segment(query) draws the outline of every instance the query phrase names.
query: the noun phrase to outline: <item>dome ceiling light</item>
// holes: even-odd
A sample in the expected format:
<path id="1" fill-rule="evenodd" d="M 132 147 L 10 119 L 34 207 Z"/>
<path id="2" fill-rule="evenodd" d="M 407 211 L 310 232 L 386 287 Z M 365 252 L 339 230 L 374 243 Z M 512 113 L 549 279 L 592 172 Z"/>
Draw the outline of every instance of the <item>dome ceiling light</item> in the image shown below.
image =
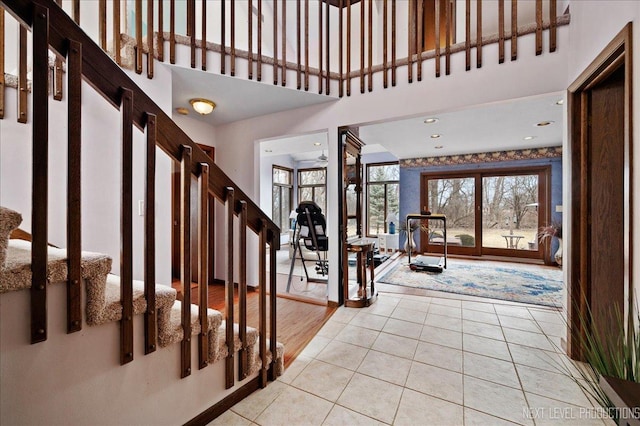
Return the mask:
<path id="1" fill-rule="evenodd" d="M 215 109 L 216 105 L 215 103 L 207 99 L 201 98 L 195 98 L 189 100 L 190 104 L 191 104 L 193 109 L 198 113 L 202 115 L 207 115 L 211 113 Z"/>

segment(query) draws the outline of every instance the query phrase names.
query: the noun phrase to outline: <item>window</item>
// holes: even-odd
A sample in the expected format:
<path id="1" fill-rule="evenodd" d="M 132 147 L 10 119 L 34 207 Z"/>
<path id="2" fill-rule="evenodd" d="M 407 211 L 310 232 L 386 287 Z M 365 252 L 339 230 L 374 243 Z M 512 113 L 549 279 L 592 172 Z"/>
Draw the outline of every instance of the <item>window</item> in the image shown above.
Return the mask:
<path id="1" fill-rule="evenodd" d="M 273 182 L 272 191 L 272 220 L 280 227 L 281 233 L 286 233 L 290 227 L 289 216 L 292 209 L 293 182 L 293 170 L 280 166 L 274 165 L 272 171 Z"/>
<path id="2" fill-rule="evenodd" d="M 392 163 L 387 163 L 367 164 L 366 184 L 367 188 L 367 235 L 372 236 L 388 232 L 388 224 L 386 220 L 390 213 L 398 214 L 399 208 L 399 164 L 396 162 Z"/>
<path id="3" fill-rule="evenodd" d="M 307 201 L 314 201 L 322 210 L 326 216 L 326 168 L 314 168 L 310 169 L 298 169 L 298 202 Z"/>

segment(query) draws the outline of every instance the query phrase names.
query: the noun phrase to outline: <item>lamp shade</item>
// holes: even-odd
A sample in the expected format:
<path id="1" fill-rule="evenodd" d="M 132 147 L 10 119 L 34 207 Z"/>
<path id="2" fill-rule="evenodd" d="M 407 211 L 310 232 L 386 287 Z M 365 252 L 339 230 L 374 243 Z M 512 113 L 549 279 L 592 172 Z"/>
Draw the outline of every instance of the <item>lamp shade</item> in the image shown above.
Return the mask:
<path id="1" fill-rule="evenodd" d="M 189 101 L 193 108 L 196 112 L 202 115 L 206 115 L 211 113 L 217 105 L 215 103 L 207 99 L 199 98 L 194 98 Z"/>

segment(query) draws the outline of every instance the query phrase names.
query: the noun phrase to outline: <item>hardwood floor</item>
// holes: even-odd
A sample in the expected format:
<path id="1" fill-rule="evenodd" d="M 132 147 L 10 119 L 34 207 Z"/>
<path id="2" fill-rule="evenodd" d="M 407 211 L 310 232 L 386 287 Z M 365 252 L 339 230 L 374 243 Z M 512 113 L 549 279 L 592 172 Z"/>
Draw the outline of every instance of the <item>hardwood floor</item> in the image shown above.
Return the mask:
<path id="1" fill-rule="evenodd" d="M 276 309 L 278 321 L 277 340 L 285 345 L 284 363 L 287 368 L 335 311 L 335 308 L 313 304 L 281 297 L 277 297 Z M 208 306 L 221 312 L 225 312 L 225 301 L 224 284 L 210 285 L 208 293 Z M 247 296 L 247 321 L 248 325 L 255 328 L 259 327 L 258 304 L 259 292 L 249 290 Z M 197 290 L 197 284 L 192 284 L 192 303 L 196 303 L 198 299 Z M 237 288 L 235 294 L 234 314 L 237 322 L 238 305 L 237 300 Z M 181 299 L 181 286 L 180 282 L 174 282 L 173 286 L 179 293 Z"/>

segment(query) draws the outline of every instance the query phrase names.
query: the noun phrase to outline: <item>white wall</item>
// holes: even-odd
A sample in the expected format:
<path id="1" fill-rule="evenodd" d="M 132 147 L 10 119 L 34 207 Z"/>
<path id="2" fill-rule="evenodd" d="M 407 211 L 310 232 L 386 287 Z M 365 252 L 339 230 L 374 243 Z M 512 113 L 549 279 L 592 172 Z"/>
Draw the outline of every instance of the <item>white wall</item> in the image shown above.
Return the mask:
<path id="1" fill-rule="evenodd" d="M 254 200 L 259 198 L 260 179 L 256 170 L 247 167 L 246 150 L 262 139 L 323 130 L 327 129 L 329 141 L 328 190 L 328 201 L 336 206 L 339 195 L 337 177 L 339 160 L 337 130 L 341 125 L 358 125 L 376 121 L 450 110 L 475 105 L 563 90 L 567 88 L 568 27 L 561 27 L 558 34 L 559 50 L 555 53 L 534 57 L 535 38 L 532 34 L 519 39 L 519 48 L 522 53 L 517 61 L 497 64 L 497 45 L 485 46 L 484 53 L 486 59 L 482 69 L 464 72 L 464 55 L 455 55 L 452 59 L 452 76 L 444 76 L 436 80 L 432 73 L 426 73 L 421 83 L 408 84 L 406 67 L 398 69 L 398 87 L 382 91 L 381 74 L 374 77 L 374 86 L 379 88 L 362 95 L 357 91 L 335 103 L 318 105 L 254 118 L 217 127 L 217 152 L 219 163 L 226 173 L 240 185 Z M 338 215 L 336 210 L 328 209 L 328 230 L 330 238 L 337 239 Z M 330 300 L 337 300 L 337 268 L 330 268 Z M 337 252 L 329 260 L 337 264 Z M 254 162 L 258 163 L 259 157 L 254 150 Z M 353 87 L 358 87 L 358 80 L 354 78 Z"/>
<path id="2" fill-rule="evenodd" d="M 633 22 L 632 36 L 633 62 L 632 102 L 634 106 L 640 105 L 640 92 L 638 75 L 640 75 L 640 20 L 640 2 L 632 1 L 572 1 L 571 6 L 572 23 L 569 28 L 569 34 L 571 46 L 568 64 L 568 78 L 569 84 L 576 79 L 605 47 L 622 29 L 629 22 Z M 634 231 L 631 246 L 637 248 L 640 243 L 640 197 L 636 196 L 640 187 L 640 156 L 632 155 L 633 169 L 632 182 L 633 187 L 632 198 L 632 211 L 631 226 Z M 634 131 L 632 145 L 632 151 L 637 152 L 640 145 L 640 134 L 637 123 L 640 123 L 640 108 L 635 107 L 633 111 L 633 124 Z M 640 268 L 633 267 L 633 281 L 635 285 L 635 293 L 636 301 L 640 300 Z M 564 174 L 564 188 L 571 188 L 570 173 L 570 157 L 565 155 Z M 640 265 L 640 250 L 633 249 L 633 258 L 627 260 L 630 265 Z M 570 191 L 565 191 L 565 198 L 564 205 L 569 206 L 571 200 Z M 566 222 L 564 228 L 569 230 L 568 224 L 571 218 L 565 215 Z M 564 151 L 569 153 L 569 146 L 565 141 Z"/>

